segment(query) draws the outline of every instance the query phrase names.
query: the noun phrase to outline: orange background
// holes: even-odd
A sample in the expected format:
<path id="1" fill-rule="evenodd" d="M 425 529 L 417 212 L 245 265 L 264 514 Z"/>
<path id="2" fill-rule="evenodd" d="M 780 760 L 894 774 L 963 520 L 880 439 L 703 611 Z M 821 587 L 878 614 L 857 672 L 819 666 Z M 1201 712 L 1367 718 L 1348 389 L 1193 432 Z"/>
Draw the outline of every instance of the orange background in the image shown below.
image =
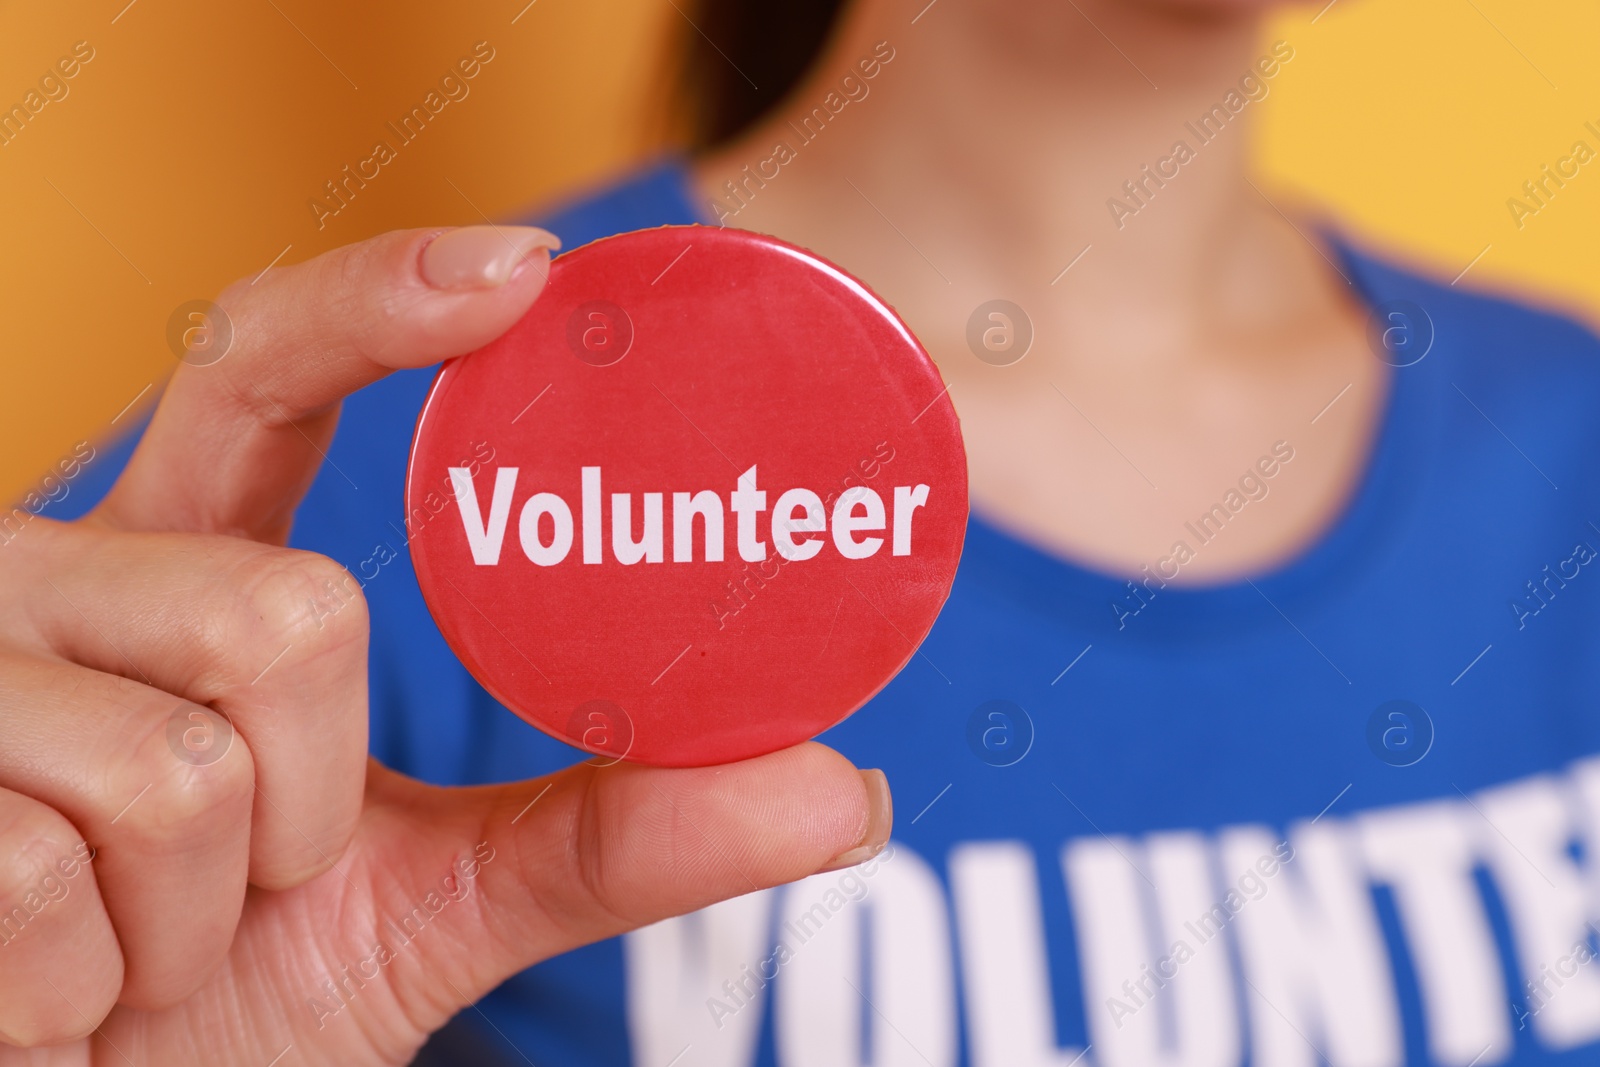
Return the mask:
<path id="1" fill-rule="evenodd" d="M 647 131 L 646 106 L 656 97 L 662 41 L 682 20 L 668 0 L 500 0 L 471 4 L 324 5 L 305 0 L 243 0 L 225 5 L 178 4 L 163 0 L 12 4 L 0 11 L 0 107 L 19 100 L 78 40 L 88 40 L 96 55 L 0 154 L 0 190 L 6 222 L 0 303 L 6 362 L 0 392 L 0 494 L 14 499 L 81 438 L 100 439 L 137 417 L 175 362 L 165 340 L 168 316 L 179 303 L 213 294 L 229 281 L 394 227 L 505 219 L 660 148 Z M 1268 189 L 1449 278 L 1473 263 L 1462 283 L 1532 293 L 1600 319 L 1600 159 L 1588 165 L 1544 209 L 1517 228 L 1505 201 L 1581 138 L 1600 151 L 1584 120 L 1600 125 L 1600 68 L 1588 53 L 1600 36 L 1600 7 L 1582 0 L 1338 0 L 1285 12 L 1269 30 L 1297 50 L 1259 111 L 1258 166 Z M 306 203 L 328 179 L 355 162 L 479 40 L 496 49 L 464 100 L 451 104 L 321 231 Z"/>

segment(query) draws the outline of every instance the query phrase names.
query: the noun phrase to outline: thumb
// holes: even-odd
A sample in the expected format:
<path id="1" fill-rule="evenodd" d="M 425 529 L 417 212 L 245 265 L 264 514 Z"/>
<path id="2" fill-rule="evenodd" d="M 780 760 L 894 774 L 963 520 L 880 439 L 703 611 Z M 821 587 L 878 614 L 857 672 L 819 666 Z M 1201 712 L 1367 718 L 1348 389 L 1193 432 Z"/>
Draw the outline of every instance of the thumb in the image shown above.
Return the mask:
<path id="1" fill-rule="evenodd" d="M 442 935 L 417 940 L 422 958 L 394 975 L 398 1003 L 413 1005 L 411 1023 L 429 1032 L 514 974 L 555 954 L 732 897 L 784 883 L 824 870 L 864 862 L 886 846 L 893 820 L 888 784 L 880 770 L 859 771 L 837 752 L 815 742 L 723 767 L 677 769 L 581 764 L 552 776 L 511 786 L 446 790 L 422 785 L 374 766 L 369 803 L 380 870 L 395 871 L 394 881 L 374 887 L 376 916 L 407 912 L 431 890 L 452 900 L 432 921 Z"/>

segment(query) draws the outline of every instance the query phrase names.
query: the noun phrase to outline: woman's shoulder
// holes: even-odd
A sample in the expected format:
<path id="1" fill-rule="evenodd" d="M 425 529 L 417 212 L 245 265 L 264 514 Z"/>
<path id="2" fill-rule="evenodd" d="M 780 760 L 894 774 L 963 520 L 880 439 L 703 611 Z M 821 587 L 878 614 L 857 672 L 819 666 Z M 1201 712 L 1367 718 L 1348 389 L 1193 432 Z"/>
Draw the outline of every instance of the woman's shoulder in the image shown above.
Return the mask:
<path id="1" fill-rule="evenodd" d="M 1573 309 L 1560 307 L 1552 297 L 1512 291 L 1469 278 L 1470 267 L 1448 281 L 1425 268 L 1405 263 L 1393 253 L 1375 251 L 1341 236 L 1332 239 L 1343 271 L 1373 312 L 1373 345 L 1378 355 L 1401 367 L 1420 361 L 1435 348 L 1486 372 L 1521 378 L 1553 373 L 1578 375 L 1600 389 L 1600 337 Z"/>
<path id="2" fill-rule="evenodd" d="M 1408 468 L 1422 483 L 1422 468 L 1433 471 L 1432 483 L 1450 493 L 1433 504 L 1442 514 L 1473 515 L 1494 501 L 1534 500 L 1551 537 L 1566 536 L 1573 517 L 1558 506 L 1561 500 L 1590 502 L 1600 496 L 1600 472 L 1591 461 L 1600 443 L 1600 339 L 1574 314 L 1543 300 L 1517 296 L 1469 281 L 1469 271 L 1445 278 L 1345 244 L 1341 266 L 1370 309 L 1369 343 L 1375 356 L 1392 366 L 1393 390 L 1384 442 L 1396 464 L 1414 460 L 1423 467 Z M 1539 495 L 1560 488 L 1561 497 Z"/>

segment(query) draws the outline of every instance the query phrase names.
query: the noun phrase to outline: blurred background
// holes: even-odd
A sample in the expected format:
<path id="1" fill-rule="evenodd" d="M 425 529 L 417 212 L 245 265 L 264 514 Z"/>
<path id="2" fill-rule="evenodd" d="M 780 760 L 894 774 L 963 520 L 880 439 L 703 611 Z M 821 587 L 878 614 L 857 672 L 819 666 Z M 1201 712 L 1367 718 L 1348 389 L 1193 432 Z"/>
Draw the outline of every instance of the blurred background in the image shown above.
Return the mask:
<path id="1" fill-rule="evenodd" d="M 0 9 L 0 117 L 0 189 L 6 223 L 0 266 L 0 496 L 17 499 L 81 439 L 102 440 L 137 421 L 176 362 L 165 338 L 173 309 L 240 279 L 394 227 L 509 220 L 673 146 L 658 112 L 669 36 L 685 32 L 693 0 L 487 0 L 471 4 L 323 4 L 305 0 L 248 0 L 208 5 L 157 0 L 12 0 Z M 1278 200 L 1460 285 L 1508 290 L 1600 322 L 1600 158 L 1586 165 L 1535 213 L 1514 213 L 1508 205 L 1581 140 L 1600 153 L 1600 6 L 1590 0 L 1320 0 L 1282 15 L 1269 34 L 1293 41 L 1297 53 L 1255 112 L 1258 180 Z M 452 100 L 334 215 L 315 213 L 309 202 L 363 158 L 426 94 L 482 41 L 493 56 Z"/>

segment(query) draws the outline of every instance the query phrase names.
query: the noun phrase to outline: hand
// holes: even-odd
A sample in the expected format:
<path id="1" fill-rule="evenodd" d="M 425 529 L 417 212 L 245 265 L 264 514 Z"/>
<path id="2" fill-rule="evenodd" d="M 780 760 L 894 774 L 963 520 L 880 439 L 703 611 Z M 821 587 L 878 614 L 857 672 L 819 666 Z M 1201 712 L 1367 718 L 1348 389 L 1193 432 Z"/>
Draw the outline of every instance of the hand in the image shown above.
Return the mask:
<path id="1" fill-rule="evenodd" d="M 553 238 L 529 227 L 394 232 L 230 288 L 219 300 L 234 324 L 233 350 L 213 365 L 180 367 L 123 478 L 91 518 L 70 525 L 35 519 L 0 552 L 0 1064 L 404 1065 L 433 1029 L 512 974 L 551 955 L 673 915 L 872 854 L 889 836 L 889 799 L 884 779 L 813 743 L 727 767 L 679 770 L 581 764 L 538 781 L 468 790 L 427 787 L 367 760 L 367 616 L 359 597 L 335 614 L 308 612 L 308 601 L 345 572 L 326 558 L 282 547 L 296 508 L 332 436 L 341 397 L 394 369 L 422 366 L 475 349 L 510 328 L 542 290 Z"/>

